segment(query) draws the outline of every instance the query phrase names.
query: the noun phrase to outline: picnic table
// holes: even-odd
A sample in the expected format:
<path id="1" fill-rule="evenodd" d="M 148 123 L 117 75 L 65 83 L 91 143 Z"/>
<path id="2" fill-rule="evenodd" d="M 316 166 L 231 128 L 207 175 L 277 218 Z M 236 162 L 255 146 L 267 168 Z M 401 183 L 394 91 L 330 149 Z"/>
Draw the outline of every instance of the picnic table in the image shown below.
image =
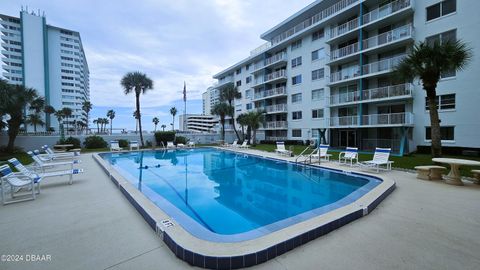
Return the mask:
<path id="1" fill-rule="evenodd" d="M 460 166 L 480 166 L 480 162 L 476 161 L 463 159 L 445 158 L 433 158 L 432 161 L 440 163 L 449 164 L 451 169 L 448 175 L 444 176 L 445 179 L 447 184 L 458 185 L 464 185 L 462 181 L 461 180 L 461 176 L 459 170 Z"/>
<path id="2" fill-rule="evenodd" d="M 66 152 L 68 148 L 70 148 L 74 146 L 73 144 L 58 144 L 53 146 L 55 151 L 62 152 Z"/>

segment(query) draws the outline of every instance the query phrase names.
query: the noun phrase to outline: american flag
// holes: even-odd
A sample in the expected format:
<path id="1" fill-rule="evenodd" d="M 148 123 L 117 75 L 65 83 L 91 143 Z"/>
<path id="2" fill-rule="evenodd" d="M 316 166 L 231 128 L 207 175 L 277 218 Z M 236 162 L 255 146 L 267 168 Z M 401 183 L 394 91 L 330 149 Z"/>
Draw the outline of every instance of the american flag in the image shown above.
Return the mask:
<path id="1" fill-rule="evenodd" d="M 187 95 L 186 88 L 186 82 L 184 82 L 183 97 L 184 102 L 186 102 L 187 98 L 186 93 Z"/>

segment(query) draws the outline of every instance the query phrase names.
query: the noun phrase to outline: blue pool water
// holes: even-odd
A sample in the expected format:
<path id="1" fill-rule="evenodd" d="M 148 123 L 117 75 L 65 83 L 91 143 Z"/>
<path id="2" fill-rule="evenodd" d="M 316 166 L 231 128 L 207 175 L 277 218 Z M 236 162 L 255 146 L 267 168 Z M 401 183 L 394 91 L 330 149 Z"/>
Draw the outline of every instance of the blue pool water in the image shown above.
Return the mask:
<path id="1" fill-rule="evenodd" d="M 282 161 L 209 148 L 202 149 L 135 152 L 116 154 L 109 153 L 100 155 L 152 201 L 188 231 L 200 238 L 215 241 L 240 241 L 257 237 L 329 211 L 350 203 L 361 197 L 380 183 L 379 179 L 360 175 L 346 174 L 338 171 L 299 165 Z"/>

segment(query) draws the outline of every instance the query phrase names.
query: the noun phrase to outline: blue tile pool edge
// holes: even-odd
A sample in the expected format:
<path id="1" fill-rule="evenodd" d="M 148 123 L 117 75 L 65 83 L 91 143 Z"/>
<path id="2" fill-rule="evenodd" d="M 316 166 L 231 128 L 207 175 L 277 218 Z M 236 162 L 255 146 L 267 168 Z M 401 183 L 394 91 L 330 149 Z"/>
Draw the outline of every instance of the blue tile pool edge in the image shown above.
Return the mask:
<path id="1" fill-rule="evenodd" d="M 100 166 L 114 184 L 119 188 L 121 192 L 155 232 L 160 235 L 163 241 L 176 257 L 194 266 L 210 269 L 237 269 L 252 266 L 263 263 L 326 234 L 343 226 L 373 211 L 396 187 L 394 182 L 374 200 L 367 205 L 364 205 L 364 209 L 359 209 L 315 228 L 309 230 L 289 239 L 282 241 L 267 248 L 241 255 L 229 256 L 206 256 L 203 250 L 193 251 L 184 248 L 174 240 L 170 234 L 166 231 L 159 232 L 159 227 L 154 217 L 139 203 L 132 196 L 122 185 L 121 181 L 113 176 L 103 162 L 106 162 L 97 154 L 92 154 L 93 158 Z M 373 177 L 372 176 L 354 172 L 351 173 Z M 383 178 L 377 177 L 379 179 L 383 182 Z M 124 182 L 131 185 L 127 180 Z M 268 159 L 279 160 L 273 158 Z M 341 172 L 343 170 L 336 170 Z M 327 168 L 332 170 L 336 169 Z"/>

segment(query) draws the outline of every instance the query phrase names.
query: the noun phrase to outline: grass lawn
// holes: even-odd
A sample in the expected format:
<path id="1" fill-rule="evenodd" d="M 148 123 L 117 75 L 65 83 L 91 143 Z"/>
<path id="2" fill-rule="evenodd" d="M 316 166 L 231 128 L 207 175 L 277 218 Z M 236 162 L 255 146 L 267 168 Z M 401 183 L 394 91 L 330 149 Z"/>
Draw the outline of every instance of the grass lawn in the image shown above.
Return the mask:
<path id="1" fill-rule="evenodd" d="M 8 153 L 0 152 L 0 165 L 7 164 L 8 164 L 8 159 L 12 158 L 16 158 L 17 159 L 23 164 L 29 164 L 33 162 L 33 160 L 28 154 L 24 152 L 20 152 L 12 154 Z"/>
<path id="2" fill-rule="evenodd" d="M 431 165 L 433 164 L 431 155 L 427 154 L 410 154 L 402 157 L 398 157 L 392 156 L 390 159 L 394 162 L 393 167 L 398 168 L 407 169 L 411 169 L 413 170 L 415 166 L 422 165 Z M 272 152 L 276 149 L 276 145 L 261 144 L 250 148 L 265 151 Z M 463 176 L 472 176 L 470 171 L 473 169 L 480 169 L 480 167 L 461 166 L 460 171 Z M 307 146 L 299 145 L 290 146 L 286 145 L 286 149 L 290 149 L 290 147 L 293 147 L 293 153 L 298 156 Z M 480 157 L 453 156 L 444 155 L 443 157 L 448 158 L 456 158 L 473 160 L 480 161 Z M 373 158 L 373 154 L 359 153 L 359 161 L 371 160 Z M 338 151 L 328 151 L 332 155 L 331 160 L 338 160 Z M 449 169 L 447 164 L 440 164 L 441 166 L 445 166 Z"/>

